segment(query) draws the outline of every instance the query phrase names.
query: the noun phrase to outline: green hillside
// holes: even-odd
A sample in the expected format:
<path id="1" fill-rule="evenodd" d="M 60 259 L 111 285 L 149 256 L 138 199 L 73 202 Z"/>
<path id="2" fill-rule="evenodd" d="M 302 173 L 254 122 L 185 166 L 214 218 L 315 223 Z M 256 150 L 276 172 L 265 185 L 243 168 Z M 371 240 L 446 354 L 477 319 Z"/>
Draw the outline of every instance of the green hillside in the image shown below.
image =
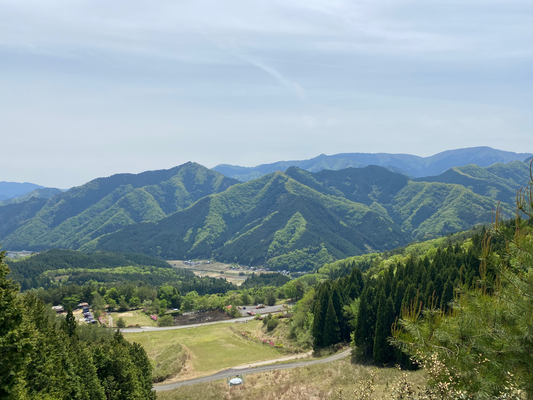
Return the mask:
<path id="1" fill-rule="evenodd" d="M 224 192 L 202 199 L 189 208 L 154 223 L 144 223 L 129 227 L 86 244 L 82 249 L 89 250 L 96 249 L 121 252 L 139 252 L 171 259 L 213 258 L 226 262 L 237 262 L 247 265 L 263 265 L 272 269 L 309 270 L 348 256 L 392 249 L 412 241 L 438 237 L 465 229 L 480 223 L 490 223 L 496 201 L 457 184 L 434 182 L 415 182 L 402 175 L 377 166 L 350 168 L 339 171 L 322 171 L 314 174 L 294 167 L 284 173 L 276 172 L 252 181 L 233 186 Z M 505 203 L 504 209 L 511 210 Z"/>
<path id="2" fill-rule="evenodd" d="M 138 224 L 111 235 L 105 236 L 94 242 L 95 248 L 112 251 L 132 251 L 161 256 L 165 258 L 193 258 L 211 256 L 219 260 L 229 262 L 235 261 L 252 265 L 263 264 L 281 267 L 278 257 L 302 259 L 302 252 L 325 262 L 351 255 L 365 253 L 374 249 L 391 249 L 405 243 L 407 236 L 391 221 L 365 205 L 340 197 L 322 193 L 296 181 L 286 174 L 277 172 L 253 181 L 233 186 L 225 192 L 202 199 L 191 207 L 155 223 Z M 309 264 L 292 267 L 310 268 Z"/>
<path id="3" fill-rule="evenodd" d="M 23 216 L 20 212 L 17 217 L 10 210 L 14 210 L 13 205 L 0 207 L 0 224 L 5 213 L 4 224 L 9 225 L 9 229 L 0 231 L 0 240 L 4 247 L 13 250 L 23 249 L 38 250 L 55 247 L 76 249 L 99 236 L 114 232 L 126 226 L 141 222 L 154 221 L 187 207 L 202 197 L 223 191 L 238 182 L 195 163 L 189 163 L 168 170 L 150 171 L 139 174 L 119 174 L 104 178 L 99 178 L 63 193 L 58 194 L 43 204 L 36 213 L 37 201 L 31 198 L 32 203 L 24 202 L 18 204 L 17 208 L 25 211 Z"/>
<path id="4" fill-rule="evenodd" d="M 343 258 L 391 249 L 415 241 L 431 239 L 467 229 L 476 224 L 491 222 L 493 210 L 500 201 L 507 216 L 512 216 L 511 205 L 520 182 L 526 181 L 529 173 L 526 163 L 512 162 L 483 168 L 473 165 L 454 168 L 441 175 L 413 180 L 382 167 L 348 168 L 338 171 L 324 170 L 313 173 L 294 167 L 289 168 L 285 173 L 275 172 L 242 184 L 192 162 L 170 170 L 146 172 L 138 175 L 124 174 L 94 180 L 84 185 L 59 194 L 48 200 L 34 198 L 20 203 L 0 206 L 0 243 L 9 250 L 38 250 L 50 248 L 68 248 L 86 251 L 103 250 L 118 252 L 142 253 L 167 259 L 213 258 L 225 262 L 236 262 L 247 265 L 263 265 L 274 270 L 310 270 Z"/>
<path id="5" fill-rule="evenodd" d="M 516 191 L 523 183 L 528 181 L 530 177 L 528 164 L 518 161 L 514 161 L 508 164 L 497 163 L 485 168 L 472 164 L 462 167 L 455 167 L 450 169 L 441 175 L 415 179 L 416 181 L 450 183 L 459 184 L 470 189 L 480 195 L 499 201 L 512 204 L 515 200 L 516 196 Z"/>

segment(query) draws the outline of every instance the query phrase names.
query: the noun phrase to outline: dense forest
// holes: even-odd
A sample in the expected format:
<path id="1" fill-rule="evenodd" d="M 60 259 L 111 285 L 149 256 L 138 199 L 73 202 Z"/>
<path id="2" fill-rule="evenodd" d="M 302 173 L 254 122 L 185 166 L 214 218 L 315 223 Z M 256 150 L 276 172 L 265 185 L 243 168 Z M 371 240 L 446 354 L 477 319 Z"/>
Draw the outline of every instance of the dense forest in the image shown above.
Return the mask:
<path id="1" fill-rule="evenodd" d="M 149 221 L 155 221 L 175 212 L 186 208 L 202 197 L 222 191 L 239 182 L 195 163 L 190 162 L 168 170 L 149 171 L 138 174 L 118 174 L 104 178 L 99 178 L 56 195 L 48 200 L 41 198 L 34 198 L 15 204 L 0 207 L 0 241 L 4 248 L 12 250 L 40 250 L 54 248 L 69 248 L 76 249 L 102 235 L 117 231 L 128 225 Z"/>
<path id="2" fill-rule="evenodd" d="M 277 172 L 246 183 L 235 185 L 223 192 L 200 200 L 189 208 L 154 223 L 137 224 L 101 238 L 95 244 L 96 249 L 125 252 L 141 252 L 173 259 L 212 258 L 227 262 L 238 262 L 245 265 L 264 265 L 274 270 L 307 271 L 317 269 L 325 263 L 355 255 L 394 249 L 413 240 L 425 240 L 464 230 L 478 223 L 490 223 L 493 209 L 499 200 L 508 216 L 512 216 L 512 191 L 528 176 L 527 164 L 520 162 L 483 168 L 471 165 L 455 171 L 456 184 L 450 176 L 430 178 L 431 182 L 409 180 L 406 176 L 376 166 L 312 173 L 293 167 L 282 173 Z"/>
<path id="3" fill-rule="evenodd" d="M 6 277 L 9 271 L 8 267 L 3 261 L 5 255 L 3 251 L 0 255 L 0 322 L 0 399 L 85 399 L 89 400 L 120 399 L 155 399 L 156 395 L 152 390 L 152 367 L 144 350 L 140 345 L 126 341 L 120 333 L 97 327 L 78 327 L 71 310 L 62 322 L 57 323 L 55 313 L 48 309 L 43 302 L 31 293 L 20 296 L 18 285 Z"/>
<path id="4" fill-rule="evenodd" d="M 122 174 L 97 179 L 47 199 L 33 197 L 15 204 L 0 205 L 0 242 L 9 250 L 41 250 L 49 248 L 62 248 L 140 253 L 168 259 L 212 258 L 225 262 L 236 262 L 246 265 L 263 265 L 273 270 L 309 271 L 319 269 L 323 264 L 355 255 L 390 250 L 415 240 L 420 241 L 467 229 L 477 223 L 490 223 L 492 210 L 499 200 L 508 217 L 512 216 L 513 193 L 527 177 L 528 170 L 525 162 L 515 161 L 508 164 L 496 164 L 483 168 L 472 164 L 453 168 L 442 175 L 413 179 L 382 167 L 346 168 L 338 171 L 324 170 L 313 173 L 292 166 L 283 173 L 276 172 L 242 184 L 197 164 L 189 163 L 169 170 L 151 171 L 136 175 Z"/>
<path id="5" fill-rule="evenodd" d="M 495 225 L 489 231 L 471 232 L 449 238 L 445 247 L 442 240 L 380 255 L 376 257 L 355 257 L 326 266 L 318 272 L 338 277 L 323 280 L 307 292 L 296 308 L 296 314 L 291 321 L 291 336 L 301 344 L 309 343 L 316 351 L 343 342 L 352 342 L 354 360 L 374 363 L 379 366 L 400 364 L 403 368 L 416 368 L 421 366 L 431 371 L 433 383 L 447 382 L 449 392 L 446 398 L 462 398 L 460 393 L 476 398 L 514 398 L 521 389 L 529 395 L 533 394 L 531 382 L 531 351 L 533 347 L 531 318 L 533 307 L 531 300 L 533 247 L 532 191 L 519 203 L 527 218 L 503 221 L 498 210 Z"/>

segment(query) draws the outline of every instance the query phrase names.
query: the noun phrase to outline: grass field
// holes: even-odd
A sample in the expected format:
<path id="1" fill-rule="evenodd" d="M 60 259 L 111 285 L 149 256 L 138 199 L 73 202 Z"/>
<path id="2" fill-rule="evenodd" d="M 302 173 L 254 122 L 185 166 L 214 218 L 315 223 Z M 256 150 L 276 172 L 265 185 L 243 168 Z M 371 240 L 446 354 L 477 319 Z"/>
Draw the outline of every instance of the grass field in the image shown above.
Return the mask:
<path id="1" fill-rule="evenodd" d="M 121 318 L 125 321 L 127 327 L 129 325 L 134 325 L 138 324 L 142 326 L 157 326 L 156 322 L 152 320 L 149 316 L 145 314 L 140 310 L 133 310 L 135 311 L 116 312 L 112 312 L 111 315 L 114 321 L 115 326 L 118 319 Z"/>
<path id="2" fill-rule="evenodd" d="M 233 333 L 228 324 L 217 324 L 195 328 L 124 334 L 127 340 L 139 343 L 144 347 L 156 367 L 156 374 L 160 373 L 156 364 L 169 365 L 177 359 L 183 358 L 183 354 L 178 351 L 167 350 L 170 346 L 181 345 L 187 354 L 187 361 L 175 379 L 180 380 L 203 376 L 238 365 L 279 358 L 286 356 L 277 350 L 261 343 L 246 340 Z M 239 324 L 239 329 L 256 329 L 255 325 L 259 325 L 262 321 L 251 321 L 245 325 Z"/>
<path id="3" fill-rule="evenodd" d="M 373 400 L 392 399 L 391 394 L 394 385 L 403 373 L 393 368 L 382 368 L 376 370 L 372 367 L 351 364 L 349 358 L 331 363 L 288 370 L 280 370 L 244 376 L 245 380 L 245 385 L 229 388 L 225 380 L 209 383 L 186 386 L 170 391 L 158 392 L 157 398 L 161 400 L 182 399 L 197 400 L 211 400 L 230 399 L 234 400 L 249 399 L 263 399 L 267 400 L 282 399 L 292 400 L 325 399 L 334 399 L 351 400 L 356 398 L 375 399 Z M 376 387 L 372 397 L 356 397 L 353 391 L 361 389 L 365 381 L 370 380 L 372 370 L 376 371 L 376 377 L 374 381 Z M 425 371 L 406 371 L 407 379 L 414 387 L 424 385 L 426 380 Z"/>

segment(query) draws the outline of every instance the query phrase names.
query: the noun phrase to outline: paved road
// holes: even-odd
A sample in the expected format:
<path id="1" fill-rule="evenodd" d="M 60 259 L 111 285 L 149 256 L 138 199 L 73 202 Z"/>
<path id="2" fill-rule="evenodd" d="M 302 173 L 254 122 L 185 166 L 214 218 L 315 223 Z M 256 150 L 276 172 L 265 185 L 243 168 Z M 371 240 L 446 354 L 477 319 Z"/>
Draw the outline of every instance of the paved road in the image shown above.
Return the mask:
<path id="1" fill-rule="evenodd" d="M 274 306 L 266 306 L 263 308 L 256 309 L 256 307 L 254 306 L 247 306 L 245 310 L 240 310 L 242 315 L 245 316 L 249 315 L 247 313 L 248 311 L 252 311 L 256 313 L 257 314 L 262 314 L 278 312 L 283 309 L 283 305 L 278 305 Z"/>
<path id="2" fill-rule="evenodd" d="M 309 361 L 305 361 L 285 364 L 279 364 L 263 366 L 252 368 L 237 369 L 233 368 L 208 376 L 185 381 L 162 385 L 154 385 L 154 391 L 165 391 L 174 389 L 186 385 L 190 385 L 200 383 L 205 383 L 227 378 L 239 374 L 249 374 L 265 372 L 275 370 L 289 369 L 303 367 L 316 364 L 328 363 L 334 361 L 344 358 L 351 353 L 351 349 L 345 351 L 326 358 Z"/>
<path id="3" fill-rule="evenodd" d="M 242 322 L 254 319 L 253 315 L 241 318 L 216 321 L 196 324 L 165 327 L 149 327 L 151 326 L 136 328 L 126 328 L 120 329 L 121 332 L 126 333 L 135 333 L 151 331 L 158 331 L 180 329 L 187 329 L 194 328 L 202 326 L 210 325 L 222 323 L 231 323 Z M 278 306 L 269 306 L 260 309 L 256 309 L 255 306 L 250 306 L 245 310 L 241 310 L 242 315 L 247 315 L 246 312 L 250 310 L 254 311 L 257 314 L 262 314 L 276 312 L 280 311 L 284 307 L 280 305 Z"/>

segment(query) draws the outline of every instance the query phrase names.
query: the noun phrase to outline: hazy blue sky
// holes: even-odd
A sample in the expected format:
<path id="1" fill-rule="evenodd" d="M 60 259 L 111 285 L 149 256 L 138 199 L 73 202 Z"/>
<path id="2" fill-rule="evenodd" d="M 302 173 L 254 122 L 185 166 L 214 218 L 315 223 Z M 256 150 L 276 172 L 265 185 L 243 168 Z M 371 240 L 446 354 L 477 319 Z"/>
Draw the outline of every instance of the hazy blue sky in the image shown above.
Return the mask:
<path id="1" fill-rule="evenodd" d="M 0 159 L 0 181 L 28 181 L 43 185 L 67 188 L 100 176 L 172 167 L 190 160 L 212 167 L 222 162 L 247 166 L 287 159 L 307 159 L 322 153 L 359 152 L 394 152 L 427 156 L 447 149 L 484 145 L 517 152 L 533 152 L 533 2 L 529 0 L 376 0 L 350 1 L 328 0 L 182 1 L 90 0 L 3 0 L 0 4 L 0 127 L 3 149 Z"/>

